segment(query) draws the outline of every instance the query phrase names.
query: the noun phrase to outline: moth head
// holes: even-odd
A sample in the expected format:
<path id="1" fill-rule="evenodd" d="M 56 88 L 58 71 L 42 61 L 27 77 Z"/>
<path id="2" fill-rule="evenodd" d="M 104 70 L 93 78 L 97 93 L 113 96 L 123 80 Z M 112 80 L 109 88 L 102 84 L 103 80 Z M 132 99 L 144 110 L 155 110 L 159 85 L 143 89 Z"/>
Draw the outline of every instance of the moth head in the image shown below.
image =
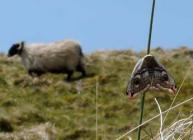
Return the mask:
<path id="1" fill-rule="evenodd" d="M 23 50 L 24 44 L 23 40 L 21 43 L 16 43 L 11 46 L 8 52 L 8 57 L 10 57 L 16 55 L 20 55 Z"/>

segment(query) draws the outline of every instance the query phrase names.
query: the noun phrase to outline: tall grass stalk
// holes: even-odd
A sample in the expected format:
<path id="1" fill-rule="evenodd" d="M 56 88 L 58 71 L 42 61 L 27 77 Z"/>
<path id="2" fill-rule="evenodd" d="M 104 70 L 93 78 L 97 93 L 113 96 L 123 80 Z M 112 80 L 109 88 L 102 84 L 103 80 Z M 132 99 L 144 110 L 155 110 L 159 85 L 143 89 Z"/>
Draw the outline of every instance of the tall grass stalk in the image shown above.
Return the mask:
<path id="1" fill-rule="evenodd" d="M 99 85 L 98 80 L 98 76 L 96 79 L 96 90 L 95 88 L 96 92 L 96 96 L 95 94 L 96 98 L 95 105 L 96 117 L 95 115 L 96 119 L 95 117 L 96 121 L 96 125 L 95 123 L 96 127 L 96 140 L 98 140 L 98 87 Z"/>
<path id="2" fill-rule="evenodd" d="M 147 50 L 147 54 L 149 54 L 150 53 L 151 41 L 152 32 L 153 24 L 154 11 L 155 7 L 155 0 L 153 0 L 152 6 L 152 10 L 151 14 L 150 23 L 149 34 L 148 39 Z M 140 110 L 141 114 L 140 112 L 139 125 L 142 123 L 143 119 L 144 108 L 145 100 L 145 91 L 142 95 L 141 99 Z M 138 140 L 140 140 L 141 136 L 141 127 L 139 127 L 137 136 Z"/>
<path id="3" fill-rule="evenodd" d="M 165 140 L 163 138 L 162 128 L 163 130 L 163 117 L 162 113 L 161 108 L 156 98 L 155 97 L 155 101 L 158 107 L 160 114 L 160 136 L 161 140 Z"/>

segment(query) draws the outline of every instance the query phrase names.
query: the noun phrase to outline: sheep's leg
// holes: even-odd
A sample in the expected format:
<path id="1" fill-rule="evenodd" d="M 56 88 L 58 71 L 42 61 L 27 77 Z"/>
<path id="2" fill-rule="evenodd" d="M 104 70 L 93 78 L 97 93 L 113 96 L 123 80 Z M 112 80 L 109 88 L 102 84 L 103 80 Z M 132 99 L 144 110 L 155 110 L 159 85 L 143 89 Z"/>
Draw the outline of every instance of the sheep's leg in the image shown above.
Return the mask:
<path id="1" fill-rule="evenodd" d="M 82 65 L 78 65 L 77 67 L 77 71 L 81 72 L 82 73 L 82 77 L 86 76 L 86 72 L 84 66 Z"/>
<path id="2" fill-rule="evenodd" d="M 86 76 L 86 72 L 84 68 L 82 68 L 80 72 L 82 73 L 82 77 L 85 77 Z"/>
<path id="3" fill-rule="evenodd" d="M 66 80 L 69 81 L 70 81 L 73 74 L 73 71 L 69 71 L 67 72 L 67 76 Z"/>
<path id="4" fill-rule="evenodd" d="M 36 75 L 32 70 L 28 70 L 28 74 L 32 77 L 36 76 Z"/>
<path id="5" fill-rule="evenodd" d="M 42 74 L 42 72 L 41 71 L 33 70 L 29 69 L 31 70 L 28 70 L 28 74 L 33 77 L 36 76 L 41 76 Z"/>

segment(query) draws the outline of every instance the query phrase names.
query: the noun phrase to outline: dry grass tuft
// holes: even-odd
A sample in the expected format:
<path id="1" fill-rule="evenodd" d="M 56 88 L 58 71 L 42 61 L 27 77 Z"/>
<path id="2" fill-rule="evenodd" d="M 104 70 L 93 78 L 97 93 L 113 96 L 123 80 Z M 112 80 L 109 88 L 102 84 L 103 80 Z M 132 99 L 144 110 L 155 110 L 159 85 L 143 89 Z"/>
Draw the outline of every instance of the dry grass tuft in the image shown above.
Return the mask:
<path id="1" fill-rule="evenodd" d="M 192 132 L 193 126 L 193 115 L 192 113 L 189 117 L 185 118 L 179 120 L 174 122 L 173 124 L 162 131 L 163 140 L 193 140 L 193 130 Z M 155 140 L 162 140 L 160 136 L 156 136 L 158 137 L 155 137 Z"/>
<path id="2" fill-rule="evenodd" d="M 35 126 L 29 129 L 25 129 L 18 132 L 10 133 L 0 133 L 0 140 L 56 140 L 56 132 L 55 128 L 52 124 L 48 123 L 44 123 L 46 124 L 41 124 L 37 126 Z"/>

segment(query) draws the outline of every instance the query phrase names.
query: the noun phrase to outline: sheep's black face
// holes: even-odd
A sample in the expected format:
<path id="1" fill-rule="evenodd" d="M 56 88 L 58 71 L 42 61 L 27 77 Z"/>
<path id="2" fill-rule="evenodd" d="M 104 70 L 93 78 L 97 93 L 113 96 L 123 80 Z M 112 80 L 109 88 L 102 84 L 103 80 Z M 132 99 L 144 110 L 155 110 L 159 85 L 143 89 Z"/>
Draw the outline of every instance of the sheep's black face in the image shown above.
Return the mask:
<path id="1" fill-rule="evenodd" d="M 15 44 L 13 44 L 9 50 L 8 53 L 8 57 L 15 56 L 13 55 L 20 54 L 22 50 L 22 48 L 21 44 L 17 43 Z"/>

